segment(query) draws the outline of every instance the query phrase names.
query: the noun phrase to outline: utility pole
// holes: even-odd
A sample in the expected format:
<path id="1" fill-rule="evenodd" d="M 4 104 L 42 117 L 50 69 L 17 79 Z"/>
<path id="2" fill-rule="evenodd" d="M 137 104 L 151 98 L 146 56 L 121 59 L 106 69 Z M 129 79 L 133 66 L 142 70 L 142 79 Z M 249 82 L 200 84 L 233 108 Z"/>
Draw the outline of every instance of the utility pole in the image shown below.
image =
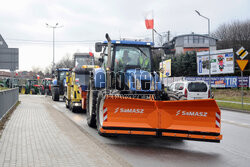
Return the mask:
<path id="1" fill-rule="evenodd" d="M 196 13 L 200 16 L 206 19 L 207 19 L 208 23 L 208 33 L 209 47 L 208 45 L 209 49 L 208 47 L 209 56 L 208 54 L 209 58 L 209 88 L 210 92 L 209 92 L 210 94 L 210 98 L 212 98 L 212 94 L 210 93 L 212 93 L 211 86 L 211 63 L 210 48 L 210 19 L 202 15 L 201 15 L 199 11 L 195 10 Z"/>
<path id="2" fill-rule="evenodd" d="M 168 43 L 170 40 L 170 30 L 169 32 L 168 30 L 167 35 Z"/>
<path id="3" fill-rule="evenodd" d="M 53 55 L 52 70 L 53 73 L 55 66 L 55 30 L 56 28 L 60 28 L 64 26 L 57 26 L 60 24 L 56 23 L 55 26 L 52 26 L 47 23 L 46 24 L 47 28 L 52 28 L 53 32 Z"/>

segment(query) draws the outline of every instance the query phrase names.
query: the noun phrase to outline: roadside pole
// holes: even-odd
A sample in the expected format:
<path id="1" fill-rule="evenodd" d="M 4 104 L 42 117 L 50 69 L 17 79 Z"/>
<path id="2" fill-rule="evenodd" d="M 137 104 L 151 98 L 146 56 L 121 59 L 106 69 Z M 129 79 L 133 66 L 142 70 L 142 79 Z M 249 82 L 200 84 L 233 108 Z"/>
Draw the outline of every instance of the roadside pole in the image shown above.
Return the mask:
<path id="1" fill-rule="evenodd" d="M 241 72 L 241 96 L 242 108 L 243 110 L 243 94 L 244 96 L 243 88 L 244 84 L 243 86 L 243 72 L 245 68 L 248 63 L 248 60 L 244 60 L 244 59 L 248 54 L 248 52 L 244 49 L 246 48 L 242 47 L 235 53 L 240 57 L 240 59 L 236 60 L 237 63 L 240 68 Z"/>
<path id="2" fill-rule="evenodd" d="M 243 88 L 243 71 L 241 71 L 241 85 L 242 83 L 241 88 L 241 96 L 242 108 L 243 110 L 243 93 L 244 95 Z"/>

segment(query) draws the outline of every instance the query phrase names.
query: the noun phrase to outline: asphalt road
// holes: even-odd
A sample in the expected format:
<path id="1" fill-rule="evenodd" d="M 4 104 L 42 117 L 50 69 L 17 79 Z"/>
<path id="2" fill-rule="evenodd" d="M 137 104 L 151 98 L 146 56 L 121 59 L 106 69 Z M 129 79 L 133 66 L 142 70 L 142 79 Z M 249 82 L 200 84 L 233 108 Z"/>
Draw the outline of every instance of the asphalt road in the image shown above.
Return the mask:
<path id="1" fill-rule="evenodd" d="M 87 126 L 86 119 L 86 115 L 83 113 L 73 113 L 69 110 L 65 108 L 64 102 L 53 102 L 50 97 L 45 97 L 49 105 L 51 105 L 57 110 L 64 114 L 78 125 L 78 127 L 87 132 L 101 143 L 103 144 L 115 154 L 114 156 L 119 156 L 133 166 L 153 167 L 152 166 L 158 167 L 165 166 L 171 167 L 172 166 L 193 166 L 217 166 L 215 167 L 224 166 L 222 167 L 229 166 L 235 167 L 236 166 L 248 167 L 250 163 L 250 114 L 241 113 L 222 110 L 222 128 L 223 140 L 219 143 L 214 143 L 191 141 L 185 141 L 168 140 L 160 138 L 146 137 L 121 137 L 110 138 L 99 136 L 96 130 Z"/>

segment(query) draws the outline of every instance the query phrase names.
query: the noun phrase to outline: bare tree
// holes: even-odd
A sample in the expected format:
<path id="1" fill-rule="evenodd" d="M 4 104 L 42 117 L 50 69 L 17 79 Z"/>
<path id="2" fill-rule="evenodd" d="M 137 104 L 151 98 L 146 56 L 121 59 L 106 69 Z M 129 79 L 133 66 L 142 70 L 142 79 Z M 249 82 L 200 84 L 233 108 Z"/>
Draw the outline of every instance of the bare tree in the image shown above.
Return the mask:
<path id="1" fill-rule="evenodd" d="M 249 53 L 250 51 L 250 20 L 242 21 L 238 21 L 238 20 L 227 24 L 225 23 L 218 27 L 216 31 L 211 35 L 219 40 L 217 43 L 217 49 L 222 49 L 233 48 L 235 53 L 242 45 Z M 246 74 L 249 75 L 250 73 L 250 65 L 248 64 L 246 68 Z M 237 76 L 239 73 L 239 69 L 236 64 L 236 70 Z M 247 59 L 250 60 L 250 56 L 249 55 Z M 235 56 L 235 58 L 239 59 L 239 57 Z"/>
<path id="2" fill-rule="evenodd" d="M 56 64 L 56 68 L 73 68 L 74 64 L 72 57 L 68 54 L 67 54 L 57 63 Z"/>

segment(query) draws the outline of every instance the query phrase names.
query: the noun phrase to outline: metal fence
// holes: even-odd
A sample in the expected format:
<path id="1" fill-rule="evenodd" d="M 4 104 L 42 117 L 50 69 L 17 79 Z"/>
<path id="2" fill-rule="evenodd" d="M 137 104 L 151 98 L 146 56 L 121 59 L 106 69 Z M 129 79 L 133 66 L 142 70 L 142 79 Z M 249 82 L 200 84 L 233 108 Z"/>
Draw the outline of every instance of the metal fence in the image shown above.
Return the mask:
<path id="1" fill-rule="evenodd" d="M 12 89 L 0 91 L 0 121 L 4 115 L 18 102 L 19 98 L 19 90 L 18 88 L 14 88 Z"/>

